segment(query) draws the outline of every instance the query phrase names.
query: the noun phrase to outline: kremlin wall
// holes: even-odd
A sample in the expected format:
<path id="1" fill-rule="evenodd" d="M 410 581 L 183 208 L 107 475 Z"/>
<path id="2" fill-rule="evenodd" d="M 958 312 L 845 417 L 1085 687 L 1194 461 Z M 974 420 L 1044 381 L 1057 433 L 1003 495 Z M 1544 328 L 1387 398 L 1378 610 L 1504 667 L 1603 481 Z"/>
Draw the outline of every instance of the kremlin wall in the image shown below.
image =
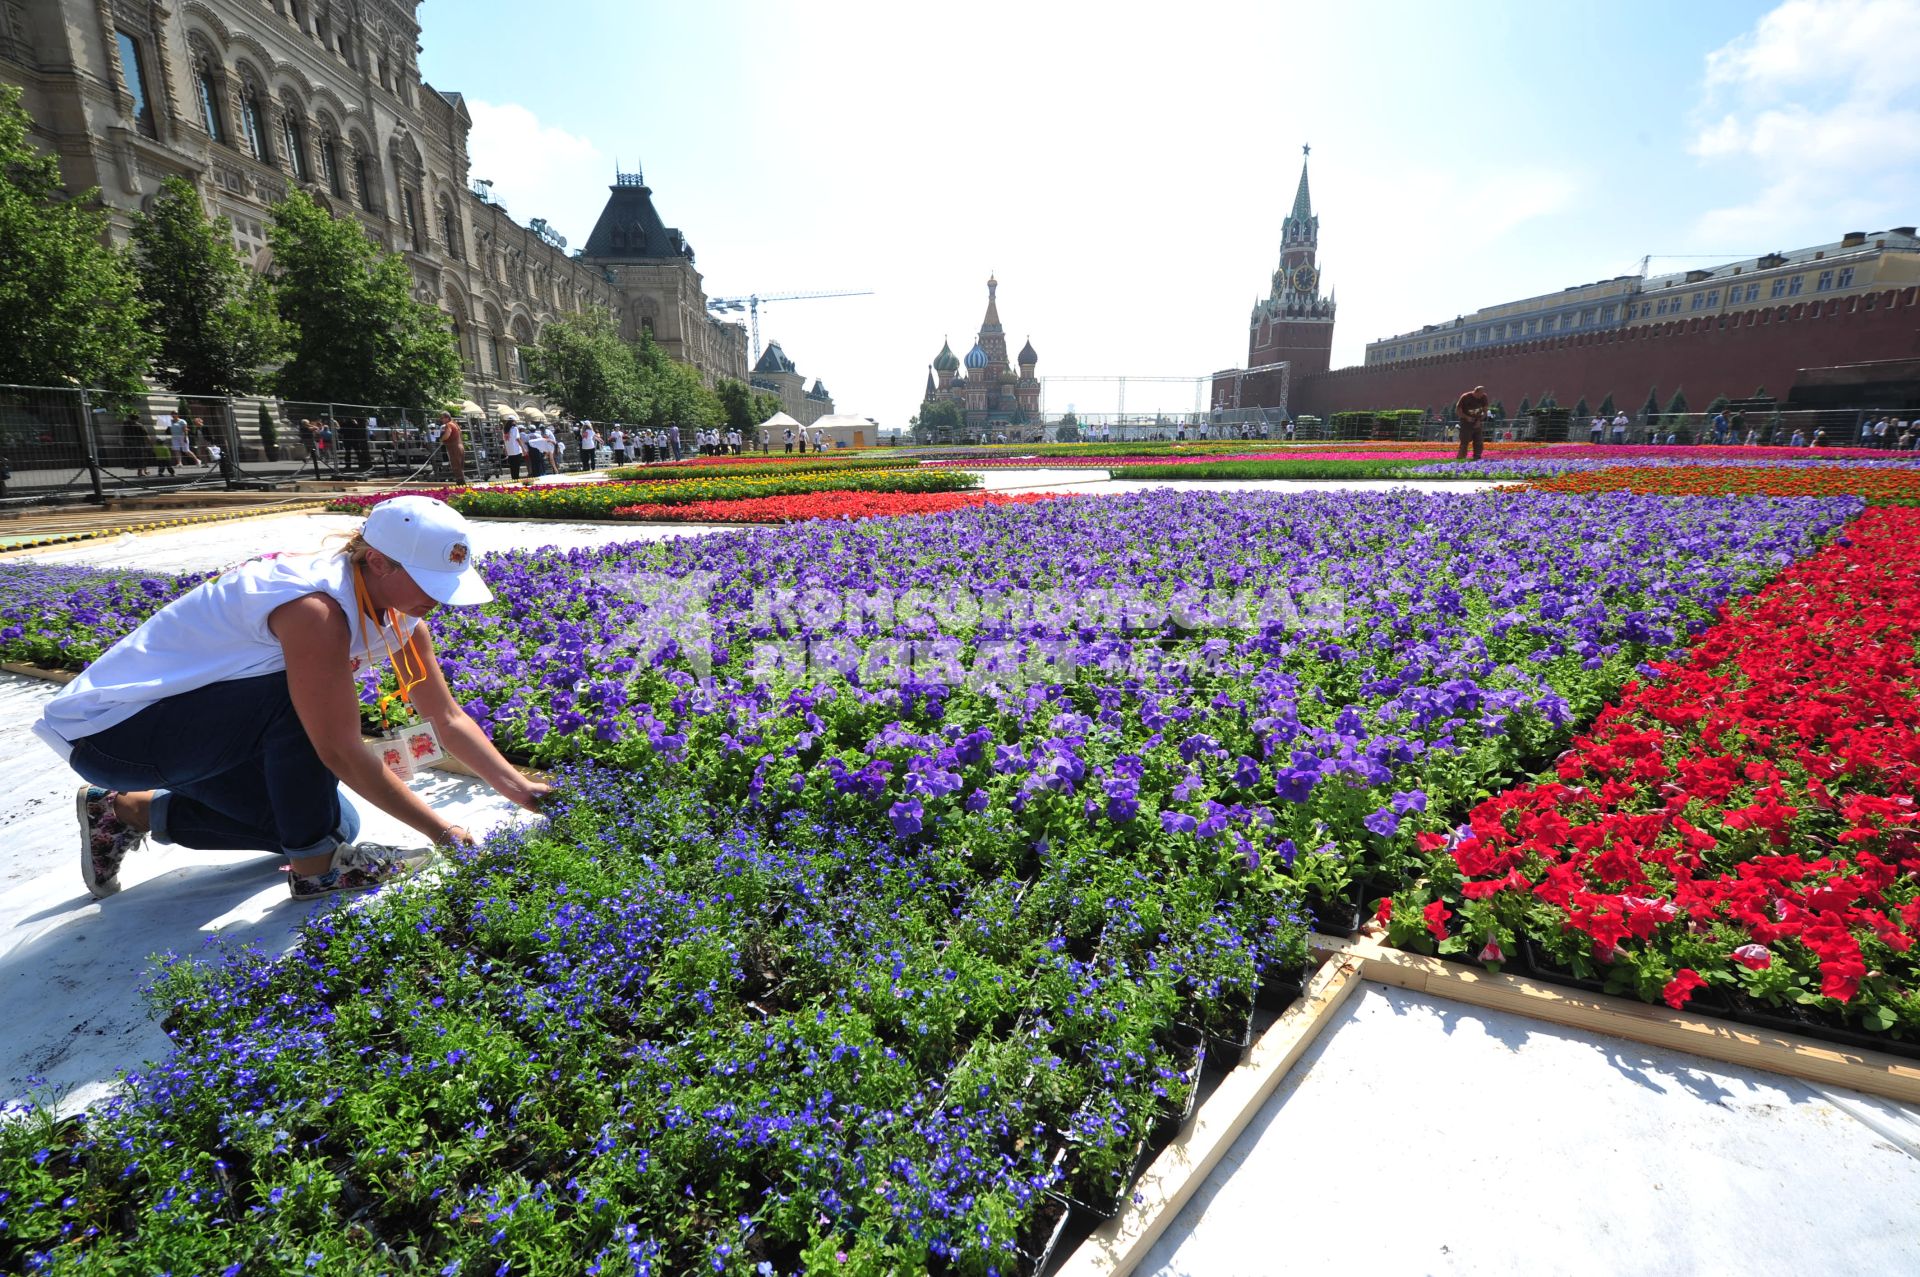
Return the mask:
<path id="1" fill-rule="evenodd" d="M 1296 379 L 1288 409 L 1291 414 L 1324 416 L 1341 411 L 1399 407 L 1431 408 L 1441 416 L 1463 390 L 1483 384 L 1492 398 L 1516 406 L 1522 398 L 1549 394 L 1568 406 L 1583 398 L 1596 406 L 1608 395 L 1631 413 L 1655 387 L 1663 405 L 1676 390 L 1685 390 L 1690 402 L 1704 403 L 1720 393 L 1739 399 L 1763 387 L 1776 398 L 1788 400 L 1803 371 L 1884 361 L 1920 360 L 1920 289 L 1909 289 L 1811 302 L 1775 309 L 1643 324 L 1605 331 L 1532 340 L 1511 345 L 1324 372 Z"/>

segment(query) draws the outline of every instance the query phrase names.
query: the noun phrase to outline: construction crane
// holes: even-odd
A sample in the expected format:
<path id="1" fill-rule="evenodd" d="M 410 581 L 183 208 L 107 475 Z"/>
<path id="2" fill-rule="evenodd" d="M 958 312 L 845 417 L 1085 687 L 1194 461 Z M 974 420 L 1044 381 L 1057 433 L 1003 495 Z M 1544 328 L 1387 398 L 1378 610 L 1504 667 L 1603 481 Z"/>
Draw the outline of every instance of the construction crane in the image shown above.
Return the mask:
<path id="1" fill-rule="evenodd" d="M 716 313 L 745 311 L 749 314 L 752 352 L 750 366 L 759 363 L 761 352 L 758 318 L 759 307 L 763 304 L 793 300 L 803 300 L 872 295 L 872 290 L 840 290 L 792 292 L 708 299 L 707 306 L 708 311 Z"/>

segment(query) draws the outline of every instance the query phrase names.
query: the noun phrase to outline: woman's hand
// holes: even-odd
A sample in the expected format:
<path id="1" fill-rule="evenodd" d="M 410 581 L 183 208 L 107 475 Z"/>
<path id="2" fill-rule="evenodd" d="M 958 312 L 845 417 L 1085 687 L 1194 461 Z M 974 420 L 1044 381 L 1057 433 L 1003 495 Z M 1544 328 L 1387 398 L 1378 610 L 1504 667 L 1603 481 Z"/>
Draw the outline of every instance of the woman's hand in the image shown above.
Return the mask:
<path id="1" fill-rule="evenodd" d="M 524 809 L 535 812 L 540 812 L 542 800 L 553 791 L 553 786 L 547 783 L 523 778 L 518 785 L 514 785 L 500 791 L 508 799 Z"/>
<path id="2" fill-rule="evenodd" d="M 477 840 L 465 827 L 457 825 L 449 825 L 436 840 L 439 845 L 450 847 L 473 846 L 477 844 Z"/>

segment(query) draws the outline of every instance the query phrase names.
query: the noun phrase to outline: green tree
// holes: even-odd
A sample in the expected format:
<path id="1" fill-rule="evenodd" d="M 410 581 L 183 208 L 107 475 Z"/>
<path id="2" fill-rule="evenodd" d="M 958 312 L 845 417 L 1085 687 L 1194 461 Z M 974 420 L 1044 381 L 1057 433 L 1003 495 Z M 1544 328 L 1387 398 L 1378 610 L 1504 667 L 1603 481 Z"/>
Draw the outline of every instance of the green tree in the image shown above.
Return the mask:
<path id="1" fill-rule="evenodd" d="M 1593 415 L 1589 409 L 1588 402 L 1583 395 L 1577 402 L 1574 411 L 1575 418 L 1583 422 L 1587 420 Z"/>
<path id="2" fill-rule="evenodd" d="M 333 217 L 297 188 L 273 208 L 268 234 L 275 261 L 274 291 L 279 314 L 288 331 L 288 356 L 275 381 L 284 398 L 313 402 L 437 407 L 453 400 L 461 388 L 461 365 L 450 323 L 443 312 L 412 297 L 412 274 L 403 259 L 374 243 L 353 219 Z"/>
<path id="3" fill-rule="evenodd" d="M 1666 419 L 1673 424 L 1678 424 L 1677 419 L 1684 418 L 1689 411 L 1687 402 L 1683 390 L 1677 389 L 1669 401 L 1665 413 Z"/>
<path id="4" fill-rule="evenodd" d="M 1530 400 L 1524 396 L 1519 405 L 1517 416 L 1522 417 L 1528 416 L 1532 410 Z"/>
<path id="5" fill-rule="evenodd" d="M 964 413 L 958 404 L 948 401 L 936 401 L 923 406 L 921 417 L 921 427 L 922 441 L 932 443 L 951 442 L 959 440 L 964 434 L 966 426 Z"/>
<path id="6" fill-rule="evenodd" d="M 670 357 L 659 346 L 649 331 L 643 330 L 635 354 L 648 407 L 638 418 L 642 423 L 656 428 L 677 425 L 687 428 L 713 427 L 721 423 L 725 415 L 719 396 L 704 384 L 697 370 Z"/>
<path id="7" fill-rule="evenodd" d="M 20 106 L 21 90 L 0 83 L 0 383 L 98 387 L 129 393 L 140 391 L 154 343 L 142 324 L 145 313 L 127 257 L 107 244 L 107 218 L 94 189 L 66 196 L 57 159 L 40 152 L 28 138 L 29 117 Z"/>
<path id="8" fill-rule="evenodd" d="M 150 212 L 139 216 L 134 224 L 132 254 L 141 299 L 147 304 L 157 346 L 154 369 L 159 380 L 175 391 L 216 396 L 252 394 L 262 387 L 261 369 L 279 360 L 284 342 L 269 283 L 242 263 L 228 233 L 207 217 L 196 189 L 182 178 L 166 178 Z"/>
<path id="9" fill-rule="evenodd" d="M 1656 387 L 1650 387 L 1647 399 L 1640 412 L 1641 419 L 1648 427 L 1657 423 L 1659 415 L 1659 406 Z"/>
<path id="10" fill-rule="evenodd" d="M 1599 409 L 1599 415 L 1610 418 L 1617 413 L 1612 393 L 1609 391 L 1603 399 Z"/>
<path id="11" fill-rule="evenodd" d="M 1495 420 L 1504 420 L 1507 416 L 1503 401 L 1495 400 L 1489 411 L 1489 418 Z M 1524 402 L 1521 410 L 1526 411 Z"/>
<path id="12" fill-rule="evenodd" d="M 725 416 L 725 424 L 728 429 L 750 434 L 763 418 L 755 419 L 752 391 L 746 384 L 734 379 L 722 379 L 715 390 Z"/>
<path id="13" fill-rule="evenodd" d="M 1722 411 L 1728 407 L 1731 401 L 1727 395 L 1723 394 L 1717 396 L 1711 401 L 1706 410 L 1709 415 Z"/>
<path id="14" fill-rule="evenodd" d="M 556 316 L 544 325 L 535 344 L 526 350 L 530 383 L 538 393 L 560 406 L 575 419 L 641 421 L 649 414 L 650 402 L 633 349 L 621 339 L 612 316 L 605 309 L 593 308 L 579 313 Z"/>

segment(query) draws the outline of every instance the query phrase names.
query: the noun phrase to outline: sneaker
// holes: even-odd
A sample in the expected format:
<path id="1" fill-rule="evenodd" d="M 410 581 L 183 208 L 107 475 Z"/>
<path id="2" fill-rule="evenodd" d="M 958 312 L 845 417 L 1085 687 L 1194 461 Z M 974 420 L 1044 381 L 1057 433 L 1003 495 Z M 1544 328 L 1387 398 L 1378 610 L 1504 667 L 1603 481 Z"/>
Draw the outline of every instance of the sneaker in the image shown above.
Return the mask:
<path id="1" fill-rule="evenodd" d="M 291 874 L 289 880 L 291 897 L 296 900 L 316 899 L 331 894 L 372 890 L 415 875 L 430 864 L 434 854 L 431 849 L 403 849 L 368 843 L 341 845 L 334 854 L 332 866 L 323 874 L 312 876 Z"/>
<path id="2" fill-rule="evenodd" d="M 93 898 L 102 899 L 121 890 L 118 873 L 124 857 L 144 843 L 145 833 L 128 828 L 115 814 L 112 803 L 114 794 L 100 787 L 81 785 L 76 792 L 76 812 L 81 834 L 81 865 L 84 881 Z"/>

